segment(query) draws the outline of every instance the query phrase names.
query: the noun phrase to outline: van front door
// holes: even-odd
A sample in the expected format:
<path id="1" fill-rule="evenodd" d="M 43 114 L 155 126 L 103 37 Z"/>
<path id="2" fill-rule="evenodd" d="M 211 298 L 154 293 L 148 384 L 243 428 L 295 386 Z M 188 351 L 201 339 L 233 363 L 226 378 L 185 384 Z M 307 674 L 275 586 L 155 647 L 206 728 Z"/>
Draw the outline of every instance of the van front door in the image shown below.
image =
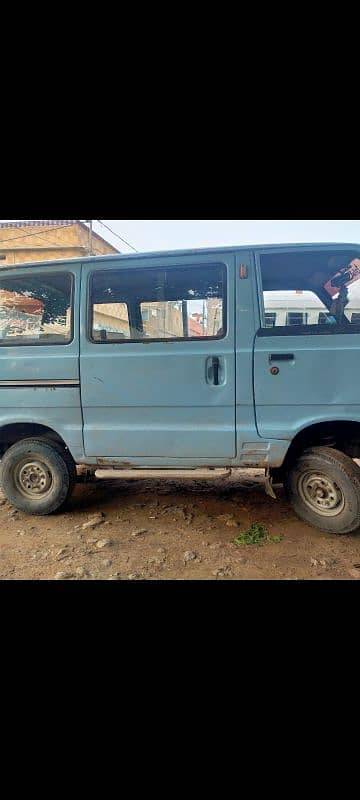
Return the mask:
<path id="1" fill-rule="evenodd" d="M 88 296 L 88 308 L 83 304 L 81 355 L 81 377 L 85 451 L 87 456 L 142 465 L 174 465 L 186 458 L 186 463 L 214 465 L 229 462 L 235 455 L 235 419 L 234 254 L 225 254 L 133 259 L 85 266 L 83 270 L 84 297 Z"/>
<path id="2" fill-rule="evenodd" d="M 261 437 L 292 439 L 297 433 L 315 423 L 333 420 L 357 420 L 360 413 L 356 386 L 360 344 L 360 247 L 331 245 L 327 247 L 298 247 L 291 250 L 271 250 L 262 254 L 258 260 L 259 274 L 263 291 L 259 293 L 263 300 L 262 325 L 255 340 L 254 368 L 257 427 Z"/>

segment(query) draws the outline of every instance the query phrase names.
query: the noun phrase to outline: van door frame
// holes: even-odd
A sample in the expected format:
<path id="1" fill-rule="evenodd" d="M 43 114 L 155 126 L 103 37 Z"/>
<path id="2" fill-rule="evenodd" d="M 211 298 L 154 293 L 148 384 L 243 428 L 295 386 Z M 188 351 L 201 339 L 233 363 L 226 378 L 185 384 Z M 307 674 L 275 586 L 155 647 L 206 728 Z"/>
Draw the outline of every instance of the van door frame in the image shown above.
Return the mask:
<path id="1" fill-rule="evenodd" d="M 215 250 L 178 253 L 140 254 L 127 259 L 123 257 L 100 264 L 95 262 L 83 264 L 82 283 L 81 334 L 80 353 L 82 382 L 84 380 L 82 366 L 86 360 L 94 358 L 99 344 L 94 342 L 89 335 L 90 313 L 90 276 L 103 266 L 109 271 L 132 269 L 161 269 L 191 266 L 205 267 L 206 265 L 223 264 L 226 270 L 227 279 L 226 306 L 228 314 L 227 321 L 228 328 L 225 340 L 229 335 L 232 339 L 232 348 L 231 352 L 233 381 L 232 407 L 233 411 L 233 455 L 212 457 L 206 455 L 202 457 L 186 456 L 171 457 L 171 461 L 174 465 L 201 466 L 208 464 L 223 466 L 236 463 L 236 363 L 235 340 L 235 308 L 236 286 L 235 275 L 236 249 L 226 248 Z M 85 452 L 92 453 L 85 457 L 89 463 L 94 459 L 99 463 L 123 464 L 122 454 L 110 455 L 106 453 L 96 452 L 99 448 L 88 444 L 87 429 L 94 428 L 94 423 L 87 423 L 87 408 L 95 408 L 94 400 L 87 401 L 84 397 L 84 383 L 82 389 L 82 403 L 84 423 L 84 440 Z M 116 343 L 120 356 L 120 348 L 127 348 L 123 351 L 130 356 L 132 347 L 134 356 L 137 349 L 145 354 L 152 345 L 159 346 L 168 344 L 171 349 L 184 344 L 184 340 L 132 341 Z M 124 453 L 128 466 L 157 466 L 161 467 L 169 465 L 170 458 L 162 455 L 153 456 Z M 215 354 L 221 339 L 208 337 L 206 341 L 211 356 L 214 345 Z M 201 339 L 189 339 L 189 347 L 191 343 L 201 345 Z M 91 398 L 91 385 L 86 382 L 86 390 Z M 119 403 L 119 408 L 128 407 L 125 401 L 123 406 Z M 111 347 L 110 343 L 101 347 Z"/>

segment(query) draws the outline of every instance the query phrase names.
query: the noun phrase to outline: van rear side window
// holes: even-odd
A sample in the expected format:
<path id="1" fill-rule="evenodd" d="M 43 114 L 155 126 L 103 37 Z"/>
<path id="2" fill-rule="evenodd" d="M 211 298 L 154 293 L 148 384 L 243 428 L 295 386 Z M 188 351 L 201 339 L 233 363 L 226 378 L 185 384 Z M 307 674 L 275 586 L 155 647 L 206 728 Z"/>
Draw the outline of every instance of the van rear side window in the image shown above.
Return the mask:
<path id="1" fill-rule="evenodd" d="M 72 289 L 73 279 L 70 273 L 38 274 L 30 273 L 21 277 L 0 277 L 0 346 L 39 345 L 69 344 L 72 339 Z"/>

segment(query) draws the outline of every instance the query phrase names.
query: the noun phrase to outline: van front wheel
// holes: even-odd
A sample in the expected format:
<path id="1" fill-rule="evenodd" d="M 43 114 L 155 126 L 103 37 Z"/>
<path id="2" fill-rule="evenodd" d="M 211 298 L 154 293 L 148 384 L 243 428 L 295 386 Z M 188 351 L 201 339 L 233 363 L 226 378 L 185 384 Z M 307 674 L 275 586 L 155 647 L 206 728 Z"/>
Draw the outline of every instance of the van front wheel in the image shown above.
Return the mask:
<path id="1" fill-rule="evenodd" d="M 288 470 L 284 485 L 289 500 L 296 514 L 304 521 L 326 532 L 339 535 L 355 533 L 360 529 L 360 469 L 350 458 L 339 451 L 328 447 L 320 447 L 306 450 Z"/>
<path id="2" fill-rule="evenodd" d="M 36 515 L 48 515 L 60 509 L 66 502 L 70 495 L 76 481 L 76 469 L 70 455 L 57 445 L 53 445 L 43 439 L 26 439 L 16 443 L 6 451 L 1 461 L 0 474 L 1 487 L 8 501 L 18 509 L 26 513 Z"/>

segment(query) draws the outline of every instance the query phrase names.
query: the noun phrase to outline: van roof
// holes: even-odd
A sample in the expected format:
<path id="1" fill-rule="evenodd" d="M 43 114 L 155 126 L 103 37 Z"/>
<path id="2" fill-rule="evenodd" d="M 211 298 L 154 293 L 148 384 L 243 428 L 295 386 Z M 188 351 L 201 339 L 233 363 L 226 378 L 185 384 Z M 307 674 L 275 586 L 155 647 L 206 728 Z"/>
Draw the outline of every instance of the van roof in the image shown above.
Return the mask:
<path id="1" fill-rule="evenodd" d="M 329 249 L 333 250 L 352 249 L 360 250 L 360 244 L 356 243 L 341 243 L 335 242 L 319 243 L 311 243 L 265 244 L 249 245 L 212 248 L 196 248 L 180 250 L 168 250 L 149 252 L 143 252 L 127 254 L 120 254 L 109 255 L 71 258 L 19 263 L 11 265 L 0 265 L 0 272 L 6 270 L 15 269 L 19 269 L 36 266 L 36 267 L 48 265 L 53 266 L 64 264 L 85 264 L 93 262 L 100 263 L 117 263 L 120 261 L 135 261 L 139 259 L 173 257 L 198 255 L 230 253 L 255 251 L 258 252 L 270 251 L 277 252 L 296 249 L 309 250 Z"/>

